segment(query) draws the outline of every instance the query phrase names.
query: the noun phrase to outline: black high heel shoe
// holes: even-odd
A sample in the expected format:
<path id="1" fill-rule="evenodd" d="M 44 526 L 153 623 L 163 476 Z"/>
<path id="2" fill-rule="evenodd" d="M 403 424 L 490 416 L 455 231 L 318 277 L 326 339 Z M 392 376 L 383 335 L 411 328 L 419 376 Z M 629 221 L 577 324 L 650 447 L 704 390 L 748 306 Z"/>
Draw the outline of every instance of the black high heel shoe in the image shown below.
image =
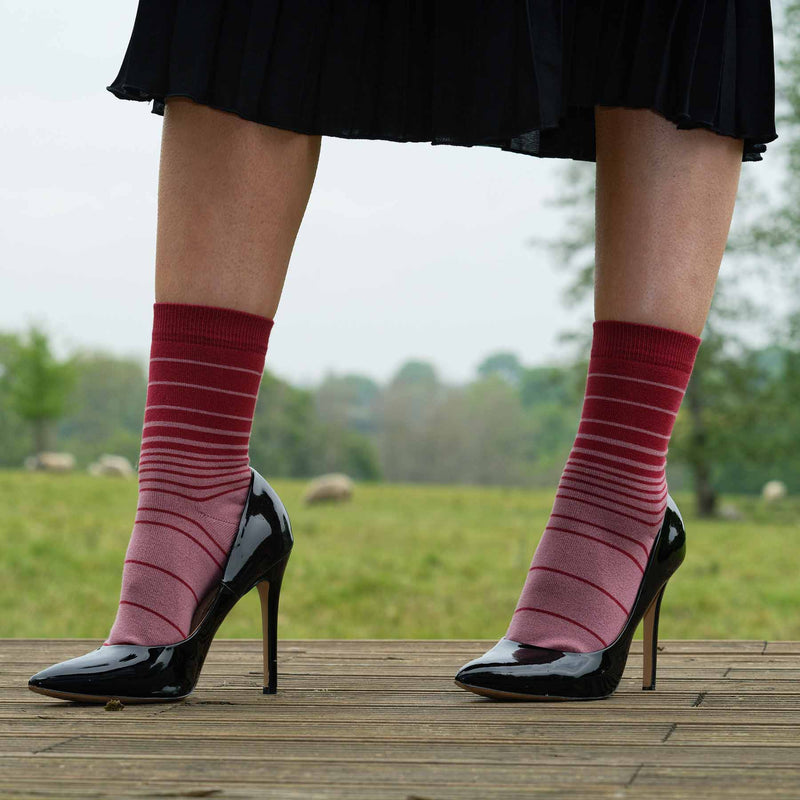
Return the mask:
<path id="1" fill-rule="evenodd" d="M 281 500 L 264 478 L 251 467 L 251 482 L 237 533 L 228 555 L 220 582 L 202 600 L 195 611 L 189 636 L 177 643 L 153 646 L 126 644 L 103 645 L 81 656 L 52 665 L 31 677 L 27 686 L 33 691 L 58 698 L 82 702 L 105 702 L 114 698 L 127 703 L 160 702 L 182 700 L 193 691 L 215 632 L 236 602 L 256 585 L 260 595 L 264 643 L 264 694 L 273 694 L 277 688 L 277 617 L 280 588 L 293 543 L 290 521 Z"/>
<path id="2" fill-rule="evenodd" d="M 684 560 L 686 547 L 685 529 L 681 515 L 672 497 L 668 495 L 664 519 L 651 551 L 637 596 L 625 625 L 615 641 L 603 649 L 585 653 L 567 652 L 530 645 L 503 638 L 489 651 L 464 665 L 455 676 L 455 684 L 469 691 L 495 699 L 518 700 L 579 699 L 599 699 L 607 697 L 615 691 L 623 674 L 633 636 L 640 621 L 644 616 L 643 669 L 643 689 L 654 690 L 656 681 L 657 643 L 659 612 L 667 581 Z"/>

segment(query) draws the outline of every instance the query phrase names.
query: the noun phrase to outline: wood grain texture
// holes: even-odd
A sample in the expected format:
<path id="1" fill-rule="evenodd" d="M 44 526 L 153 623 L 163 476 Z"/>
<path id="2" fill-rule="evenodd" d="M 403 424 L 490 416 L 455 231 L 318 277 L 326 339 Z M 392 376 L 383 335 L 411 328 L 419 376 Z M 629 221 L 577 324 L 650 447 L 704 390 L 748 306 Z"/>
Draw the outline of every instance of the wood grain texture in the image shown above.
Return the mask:
<path id="1" fill-rule="evenodd" d="M 387 800 L 465 800 L 512 797 L 629 798 L 785 798 L 800 798 L 800 642 L 729 641 L 662 641 L 656 691 L 641 691 L 641 641 L 634 642 L 622 684 L 610 699 L 577 703 L 500 703 L 461 691 L 452 681 L 457 668 L 495 642 L 454 640 L 343 640 L 281 641 L 279 651 L 279 694 L 263 696 L 260 679 L 261 640 L 220 640 L 213 642 L 196 691 L 179 703 L 128 706 L 112 713 L 100 705 L 80 705 L 36 695 L 27 689 L 27 678 L 43 667 L 98 647 L 97 640 L 0 640 L 0 798 L 177 797 Z"/>

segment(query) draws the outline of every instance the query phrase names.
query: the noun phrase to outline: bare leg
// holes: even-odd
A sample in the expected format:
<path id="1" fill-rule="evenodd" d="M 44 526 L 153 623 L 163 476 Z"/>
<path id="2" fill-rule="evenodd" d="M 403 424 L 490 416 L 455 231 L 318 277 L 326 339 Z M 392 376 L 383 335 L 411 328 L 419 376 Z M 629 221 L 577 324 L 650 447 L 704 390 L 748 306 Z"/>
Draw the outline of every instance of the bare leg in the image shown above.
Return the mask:
<path id="1" fill-rule="evenodd" d="M 314 180 L 322 139 L 254 123 L 184 98 L 167 98 L 163 128 L 159 188 L 155 294 L 157 301 L 202 304 L 231 308 L 273 318 L 279 302 L 293 246 Z"/>
<path id="2" fill-rule="evenodd" d="M 702 129 L 678 130 L 675 124 L 649 109 L 610 108 L 598 106 L 596 110 L 597 156 L 595 314 L 598 320 L 609 319 L 646 323 L 700 335 L 707 316 L 731 222 L 740 173 L 743 141 Z"/>

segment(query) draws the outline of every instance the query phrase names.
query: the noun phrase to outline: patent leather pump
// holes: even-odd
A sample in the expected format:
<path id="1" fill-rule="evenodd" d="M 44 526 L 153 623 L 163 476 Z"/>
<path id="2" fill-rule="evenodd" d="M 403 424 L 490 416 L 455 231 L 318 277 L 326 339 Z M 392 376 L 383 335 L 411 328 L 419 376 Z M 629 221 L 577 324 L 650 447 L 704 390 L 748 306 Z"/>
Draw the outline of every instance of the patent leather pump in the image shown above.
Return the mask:
<path id="1" fill-rule="evenodd" d="M 644 618 L 643 667 L 643 689 L 654 689 L 656 684 L 657 638 L 660 607 L 667 581 L 684 560 L 686 547 L 685 529 L 681 515 L 672 497 L 668 495 L 664 519 L 651 551 L 637 595 L 625 625 L 615 641 L 604 649 L 583 653 L 562 651 L 534 646 L 503 638 L 489 651 L 464 665 L 455 676 L 455 684 L 469 691 L 495 699 L 516 700 L 598 699 L 607 697 L 615 691 L 623 674 L 633 636 L 640 621 Z"/>
<path id="2" fill-rule="evenodd" d="M 263 694 L 275 693 L 277 688 L 277 619 L 280 588 L 293 543 L 290 521 L 281 500 L 264 478 L 251 467 L 251 482 L 238 529 L 227 558 L 220 581 L 203 599 L 196 608 L 189 636 L 177 643 L 153 646 L 126 644 L 103 645 L 81 656 L 52 665 L 31 677 L 28 684 L 32 691 L 58 698 L 82 702 L 106 702 L 111 699 L 132 703 L 177 701 L 185 698 L 193 691 L 212 640 L 221 623 L 236 602 L 255 586 L 259 592 L 262 610 L 264 674 Z"/>

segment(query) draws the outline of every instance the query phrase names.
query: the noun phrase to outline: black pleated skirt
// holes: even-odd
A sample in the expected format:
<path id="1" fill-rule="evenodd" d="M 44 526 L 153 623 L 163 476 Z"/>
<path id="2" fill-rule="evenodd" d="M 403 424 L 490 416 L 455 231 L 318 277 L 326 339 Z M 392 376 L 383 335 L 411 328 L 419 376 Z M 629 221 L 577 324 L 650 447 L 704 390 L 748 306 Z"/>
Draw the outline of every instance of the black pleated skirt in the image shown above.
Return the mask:
<path id="1" fill-rule="evenodd" d="M 253 121 L 305 133 L 340 137 L 469 146 L 491 146 L 528 155 L 595 161 L 594 105 L 651 108 L 683 129 L 701 127 L 744 140 L 743 161 L 760 161 L 768 143 L 776 139 L 773 34 L 770 0 L 139 0 L 132 33 L 117 76 L 107 89 L 119 98 L 152 102 L 152 112 L 163 116 L 166 96 L 184 96 Z"/>

